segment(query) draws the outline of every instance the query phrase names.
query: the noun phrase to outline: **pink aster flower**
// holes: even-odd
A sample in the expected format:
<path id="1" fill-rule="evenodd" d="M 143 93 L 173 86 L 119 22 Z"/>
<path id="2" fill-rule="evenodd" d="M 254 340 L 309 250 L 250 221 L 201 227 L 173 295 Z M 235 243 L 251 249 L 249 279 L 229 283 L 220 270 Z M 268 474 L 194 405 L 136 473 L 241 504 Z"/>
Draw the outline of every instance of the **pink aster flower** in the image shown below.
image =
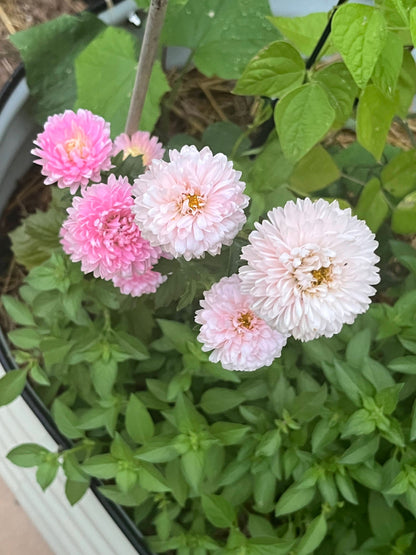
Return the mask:
<path id="1" fill-rule="evenodd" d="M 270 328 L 266 322 L 254 314 L 251 308 L 252 300 L 250 296 L 241 292 L 241 284 L 238 275 L 234 274 L 230 277 L 224 277 L 209 290 L 204 293 L 204 298 L 200 303 L 203 308 L 196 312 L 195 320 L 201 327 L 198 339 L 202 344 L 202 351 L 212 351 L 209 357 L 210 362 L 220 362 L 223 367 L 228 370 L 252 371 L 265 366 L 269 366 L 275 358 L 280 356 L 282 349 L 286 343 L 287 337 Z"/>
<path id="2" fill-rule="evenodd" d="M 242 173 L 233 169 L 232 163 L 222 154 L 214 155 L 207 146 L 199 152 L 195 146 L 184 146 L 179 153 L 177 150 L 170 151 L 170 163 L 155 159 L 147 171 L 136 179 L 133 188 L 136 197 L 134 210 L 136 215 L 136 220 L 144 236 L 154 246 L 160 246 L 162 250 L 176 257 L 182 256 L 187 260 L 202 257 L 205 252 L 214 255 L 219 253 L 222 245 L 230 245 L 246 221 L 244 209 L 248 204 L 249 198 L 243 194 L 245 184 L 239 180 Z"/>
<path id="3" fill-rule="evenodd" d="M 37 147 L 30 152 L 39 158 L 34 161 L 42 166 L 41 173 L 47 178 L 43 181 L 47 185 L 57 182 L 59 188 L 69 187 L 71 193 L 75 193 L 79 186 L 84 187 L 88 185 L 89 181 L 100 181 L 100 172 L 109 170 L 111 166 L 112 143 L 110 137 L 110 125 L 103 118 L 96 115 L 87 110 L 80 109 L 75 113 L 68 109 L 62 114 L 50 116 L 45 124 L 43 133 L 38 134 L 34 143 Z"/>
<path id="4" fill-rule="evenodd" d="M 288 333 L 303 341 L 309 341 L 323 335 L 329 337 L 339 332 L 344 323 L 352 324 L 357 315 L 366 311 L 375 292 L 373 285 L 379 282 L 378 268 L 374 265 L 380 260 L 374 252 L 378 245 L 366 224 L 351 215 L 351 209 L 341 210 L 337 202 L 329 203 L 321 199 L 314 203 L 309 198 L 295 202 L 290 201 L 282 208 L 275 208 L 268 213 L 268 220 L 255 224 L 256 230 L 249 235 L 249 245 L 242 249 L 242 257 L 248 263 L 239 270 L 242 283 L 242 290 L 253 297 L 252 307 L 255 313 L 266 320 L 271 326 L 284 334 Z"/>
<path id="5" fill-rule="evenodd" d="M 123 150 L 124 154 L 123 159 L 127 158 L 129 155 L 134 157 L 138 156 L 142 156 L 142 161 L 144 166 L 149 166 L 153 159 L 162 159 L 165 152 L 165 150 L 162 145 L 154 135 L 152 138 L 148 132 L 141 131 L 137 131 L 130 138 L 125 132 L 114 139 L 113 156 L 114 156 Z"/>
<path id="6" fill-rule="evenodd" d="M 128 275 L 117 275 L 112 280 L 115 286 L 119 288 L 123 294 L 130 295 L 134 297 L 138 297 L 144 294 L 155 293 L 160 284 L 164 282 L 167 278 L 158 272 L 157 272 L 150 269 L 141 274 L 131 273 Z"/>
<path id="7" fill-rule="evenodd" d="M 134 218 L 132 210 L 133 200 L 131 195 L 132 189 L 127 179 L 110 175 L 107 184 L 101 183 L 93 185 L 82 192 L 82 196 L 73 198 L 73 206 L 67 209 L 69 215 L 61 229 L 61 241 L 64 251 L 69 254 L 73 262 L 81 261 L 81 268 L 84 273 L 93 272 L 95 277 L 101 277 L 107 280 L 112 279 L 116 276 L 132 273 L 140 274 L 148 271 L 161 255 L 160 249 L 151 247 L 148 241 L 143 238 Z"/>

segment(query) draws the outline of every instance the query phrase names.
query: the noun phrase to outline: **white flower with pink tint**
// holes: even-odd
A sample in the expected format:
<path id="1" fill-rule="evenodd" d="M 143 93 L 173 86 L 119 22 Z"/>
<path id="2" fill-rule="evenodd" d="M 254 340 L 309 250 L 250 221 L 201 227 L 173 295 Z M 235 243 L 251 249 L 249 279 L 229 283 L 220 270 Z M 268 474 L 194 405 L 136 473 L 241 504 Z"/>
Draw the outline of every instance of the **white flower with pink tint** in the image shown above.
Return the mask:
<path id="1" fill-rule="evenodd" d="M 154 135 L 152 138 L 148 132 L 141 131 L 137 131 L 130 137 L 128 134 L 124 133 L 118 136 L 114 141 L 113 152 L 113 156 L 117 155 L 119 152 L 124 151 L 123 160 L 129 156 L 137 157 L 141 155 L 143 166 L 149 166 L 154 159 L 162 159 L 165 151 L 162 145 Z"/>
<path id="2" fill-rule="evenodd" d="M 240 181 L 241 172 L 235 171 L 231 162 L 222 154 L 214 155 L 207 146 L 199 152 L 194 146 L 184 146 L 179 153 L 177 150 L 170 151 L 170 163 L 155 159 L 149 169 L 134 182 L 135 208 L 136 220 L 144 236 L 150 243 L 175 257 L 183 257 L 187 260 L 201 257 L 207 252 L 213 256 L 220 253 L 222 245 L 230 245 L 246 221 L 244 210 L 250 200 L 243 192 L 246 184 Z"/>
<path id="3" fill-rule="evenodd" d="M 34 161 L 42 166 L 41 173 L 47 178 L 43 181 L 47 186 L 56 182 L 59 188 L 69 188 L 71 193 L 75 193 L 79 187 L 86 187 L 90 181 L 100 182 L 100 172 L 110 170 L 111 164 L 112 142 L 110 138 L 110 125 L 103 118 L 96 115 L 87 110 L 79 109 L 76 113 L 68 109 L 64 113 L 50 116 L 44 126 L 44 131 L 39 134 L 34 142 L 36 147 L 30 152 L 39 158 Z"/>
<path id="4" fill-rule="evenodd" d="M 230 277 L 225 277 L 213 285 L 210 290 L 204 293 L 204 298 L 200 303 L 203 308 L 196 312 L 195 322 L 202 325 L 197 339 L 202 343 L 202 351 L 212 351 L 209 357 L 210 362 L 220 362 L 223 367 L 228 370 L 253 371 L 264 366 L 270 366 L 274 359 L 280 356 L 282 349 L 286 343 L 287 336 L 283 335 L 269 327 L 264 320 L 255 315 L 251 308 L 252 300 L 250 296 L 241 292 L 241 284 L 238 275 L 234 274 Z"/>
<path id="5" fill-rule="evenodd" d="M 112 280 L 115 286 L 120 289 L 121 293 L 135 297 L 138 297 L 145 294 L 155 293 L 160 284 L 168 278 L 157 272 L 150 269 L 141 274 L 133 273 L 114 276 Z"/>
<path id="6" fill-rule="evenodd" d="M 298 199 L 296 203 L 290 201 L 282 208 L 275 208 L 268 213 L 268 220 L 255 224 L 256 230 L 249 235 L 249 244 L 242 249 L 242 259 L 247 260 L 247 265 L 240 268 L 239 272 L 242 282 L 242 290 L 253 297 L 252 307 L 255 313 L 266 320 L 272 327 L 285 334 L 291 334 L 296 338 L 306 342 L 321 336 L 330 337 L 339 332 L 344 323 L 351 324 L 357 316 L 368 309 L 370 298 L 376 291 L 372 286 L 379 282 L 377 263 L 379 259 L 375 252 L 378 244 L 365 222 L 353 217 L 350 209 L 341 210 L 337 202 L 330 203 L 321 199 L 316 202 Z"/>
<path id="7" fill-rule="evenodd" d="M 132 211 L 133 202 L 131 186 L 126 178 L 110 175 L 107 184 L 101 183 L 92 185 L 82 192 L 82 196 L 73 198 L 73 206 L 67 209 L 69 215 L 61 229 L 61 241 L 64 251 L 69 254 L 73 262 L 81 261 L 81 268 L 84 273 L 93 272 L 94 276 L 108 280 L 120 275 L 140 274 L 149 270 L 158 260 L 161 254 L 160 249 L 152 247 L 142 236 L 138 227 L 134 220 L 134 215 Z"/>

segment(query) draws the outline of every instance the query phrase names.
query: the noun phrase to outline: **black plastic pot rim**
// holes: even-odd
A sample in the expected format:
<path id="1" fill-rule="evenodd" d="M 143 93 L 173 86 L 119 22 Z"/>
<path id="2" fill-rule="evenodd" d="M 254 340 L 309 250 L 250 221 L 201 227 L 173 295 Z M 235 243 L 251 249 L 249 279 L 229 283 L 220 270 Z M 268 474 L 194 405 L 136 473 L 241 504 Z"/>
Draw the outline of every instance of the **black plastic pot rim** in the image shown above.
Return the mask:
<path id="1" fill-rule="evenodd" d="M 134 523 L 121 506 L 114 503 L 104 496 L 98 489 L 102 483 L 94 478 L 91 482 L 90 488 L 97 499 L 137 552 L 141 555 L 153 555 L 147 546 L 143 536 Z M 23 399 L 58 446 L 58 449 L 68 449 L 72 447 L 72 442 L 61 434 L 53 420 L 50 413 L 31 386 L 27 383 L 22 394 Z M 17 68 L 0 92 L 0 112 L 26 74 L 22 63 Z M 6 372 L 16 369 L 17 365 L 14 361 L 3 332 L 0 328 L 0 363 Z M 88 11 L 99 13 L 108 7 L 105 1 L 101 0 L 97 2 L 91 2 Z M 114 0 L 114 4 L 120 3 L 124 0 Z"/>

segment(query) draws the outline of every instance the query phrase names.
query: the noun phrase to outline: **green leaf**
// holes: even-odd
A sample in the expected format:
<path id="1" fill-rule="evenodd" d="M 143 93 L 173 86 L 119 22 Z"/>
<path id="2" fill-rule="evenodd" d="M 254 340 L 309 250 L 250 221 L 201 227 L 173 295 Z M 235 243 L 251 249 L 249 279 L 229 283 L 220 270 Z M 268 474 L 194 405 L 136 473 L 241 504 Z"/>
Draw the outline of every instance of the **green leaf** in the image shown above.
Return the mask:
<path id="1" fill-rule="evenodd" d="M 244 426 L 243 424 L 239 424 L 232 422 L 216 422 L 211 426 L 210 430 L 213 435 L 220 440 L 222 445 L 235 445 L 242 442 L 244 438 L 250 430 L 249 426 Z"/>
<path id="2" fill-rule="evenodd" d="M 72 410 L 59 399 L 55 399 L 55 400 L 52 406 L 52 413 L 55 421 L 61 433 L 70 438 L 75 439 L 83 437 L 84 433 L 78 429 L 78 420 L 76 416 Z"/>
<path id="3" fill-rule="evenodd" d="M 392 32 L 388 32 L 386 36 L 386 41 L 375 66 L 372 77 L 372 82 L 387 96 L 391 97 L 394 95 L 403 60 L 403 46 L 402 42 L 398 36 Z"/>
<path id="4" fill-rule="evenodd" d="M 170 490 L 165 478 L 159 470 L 151 464 L 146 462 L 142 462 L 138 470 L 139 476 L 139 483 L 142 488 L 148 491 L 157 492 L 165 492 Z"/>
<path id="5" fill-rule="evenodd" d="M 383 389 L 377 392 L 375 398 L 376 403 L 382 410 L 384 414 L 389 415 L 393 413 L 398 403 L 400 391 L 402 390 L 404 383 L 400 383 Z"/>
<path id="6" fill-rule="evenodd" d="M 113 137 L 123 132 L 128 110 L 131 92 L 135 77 L 137 62 L 137 56 L 134 36 L 126 30 L 109 27 L 92 41 L 76 59 L 75 67 L 78 90 L 77 107 L 88 109 L 101 116 L 111 124 L 111 131 Z M 160 99 L 170 89 L 161 66 L 157 60 L 154 64 L 139 129 L 151 131 L 160 115 Z"/>
<path id="7" fill-rule="evenodd" d="M 0 380 L 0 406 L 6 405 L 10 403 L 20 395 L 25 387 L 27 374 L 25 370 L 18 369 L 7 372 Z"/>
<path id="8" fill-rule="evenodd" d="M 280 97 L 296 87 L 302 85 L 305 74 L 305 64 L 299 52 L 291 45 L 284 41 L 276 41 L 263 49 L 252 59 L 244 70 L 233 91 L 235 94 L 250 95 L 259 95 L 271 97 Z"/>
<path id="9" fill-rule="evenodd" d="M 121 469 L 117 471 L 115 478 L 116 479 L 116 483 L 120 489 L 122 493 L 126 493 L 132 490 L 137 483 L 138 475 L 136 471 L 129 468 L 124 468 L 126 469 Z"/>
<path id="10" fill-rule="evenodd" d="M 363 92 L 360 98 L 357 111 L 357 137 L 360 144 L 370 152 L 374 156 L 376 160 L 380 160 L 385 145 L 388 132 L 390 128 L 391 122 L 396 110 L 397 105 L 397 101 L 391 99 L 386 96 L 374 85 L 368 85 Z"/>
<path id="11" fill-rule="evenodd" d="M 358 504 L 358 500 L 356 491 L 353 482 L 348 474 L 336 473 L 335 478 L 336 484 L 340 492 L 344 498 L 349 502 L 353 504 Z"/>
<path id="12" fill-rule="evenodd" d="M 200 406 L 207 414 L 216 414 L 230 410 L 244 402 L 245 398 L 242 394 L 237 391 L 229 389 L 216 387 L 206 390 L 201 397 Z"/>
<path id="13" fill-rule="evenodd" d="M 18 446 L 13 449 L 7 454 L 7 458 L 13 463 L 18 466 L 23 467 L 30 467 L 37 466 L 43 461 L 44 455 L 48 453 L 47 449 L 39 445 L 32 443 L 27 443 Z"/>
<path id="14" fill-rule="evenodd" d="M 364 88 L 371 76 L 385 43 L 387 33 L 385 20 L 381 12 L 376 8 L 359 4 L 345 4 L 337 10 L 332 23 L 331 37 L 335 46 L 341 54 L 347 67 L 351 73 L 355 81 L 360 88 Z"/>
<path id="15" fill-rule="evenodd" d="M 228 121 L 220 121 L 210 125 L 204 130 L 201 141 L 201 146 L 204 145 L 209 146 L 214 154 L 222 153 L 229 157 L 232 154 L 235 143 L 240 140 L 243 130 L 237 125 Z M 251 144 L 249 139 L 246 136 L 241 142 L 235 154 L 237 156 L 250 148 Z M 187 305 L 185 305 L 180 308 L 180 304 L 177 309 L 179 310 Z M 192 144 L 188 140 L 185 144 Z"/>
<path id="16" fill-rule="evenodd" d="M 55 479 L 59 466 L 58 460 L 55 458 L 41 463 L 38 467 L 36 473 L 36 479 L 40 486 L 41 486 L 42 490 L 46 490 L 53 481 Z"/>
<path id="17" fill-rule="evenodd" d="M 416 232 L 416 190 L 403 198 L 393 211 L 391 226 L 394 232 L 402 234 L 411 234 Z"/>
<path id="18" fill-rule="evenodd" d="M 6 311 L 11 318 L 18 324 L 25 326 L 34 326 L 35 322 L 32 314 L 29 309 L 26 305 L 15 298 L 9 295 L 4 295 L 1 297 L 1 301 Z"/>
<path id="19" fill-rule="evenodd" d="M 324 188 L 331 183 L 337 180 L 340 176 L 340 170 L 330 155 L 321 145 L 317 145 L 304 156 L 296 165 L 290 178 L 290 185 L 293 190 L 302 194 L 307 194 Z"/>
<path id="20" fill-rule="evenodd" d="M 81 468 L 88 474 L 101 479 L 107 479 L 114 478 L 118 470 L 118 463 L 116 459 L 111 455 L 107 453 L 107 454 L 96 455 L 91 457 L 84 462 Z"/>
<path id="21" fill-rule="evenodd" d="M 402 357 L 399 357 L 392 360 L 388 363 L 388 368 L 394 372 L 400 372 L 406 374 L 416 374 L 416 356 L 406 356 Z"/>
<path id="22" fill-rule="evenodd" d="M 335 112 L 324 89 L 318 83 L 309 83 L 292 91 L 283 97 L 277 104 L 275 110 L 275 122 L 283 152 L 289 160 L 296 161 L 303 157 L 317 143 L 324 137 L 331 127 L 335 118 Z"/>
<path id="23" fill-rule="evenodd" d="M 147 347 L 136 337 L 122 330 L 118 330 L 117 332 L 114 332 L 113 337 L 115 337 L 117 344 L 120 346 L 124 353 L 128 354 L 130 358 L 140 361 L 149 359 L 149 353 Z"/>
<path id="24" fill-rule="evenodd" d="M 384 167 L 381 173 L 381 181 L 384 189 L 388 191 L 393 196 L 398 199 L 402 198 L 416 188 L 416 174 L 414 170 L 416 163 L 416 150 L 407 151 L 401 151 L 386 165 Z"/>
<path id="25" fill-rule="evenodd" d="M 11 342 L 19 348 L 27 350 L 33 349 L 39 346 L 41 338 L 37 329 L 29 328 L 19 328 L 9 332 L 8 337 Z"/>
<path id="26" fill-rule="evenodd" d="M 154 435 L 154 426 L 153 421 L 148 411 L 143 403 L 136 396 L 132 394 L 127 405 L 126 414 L 126 429 L 130 436 L 135 442 L 143 444 L 147 442 Z"/>
<path id="27" fill-rule="evenodd" d="M 71 506 L 75 505 L 84 495 L 88 491 L 89 487 L 89 482 L 79 482 L 75 481 L 67 480 L 65 486 L 65 494 Z"/>
<path id="28" fill-rule="evenodd" d="M 383 496 L 375 492 L 370 492 L 368 507 L 368 513 L 371 530 L 375 537 L 379 538 L 383 543 L 388 544 L 396 537 L 398 533 L 404 529 L 404 521 L 399 511 L 387 504 Z"/>
<path id="29" fill-rule="evenodd" d="M 318 82 L 326 91 L 330 102 L 335 110 L 336 115 L 333 125 L 335 128 L 341 127 L 350 116 L 353 108 L 354 101 L 358 93 L 358 89 L 350 73 L 344 63 L 338 62 L 325 67 L 313 74 L 312 79 Z"/>
<path id="30" fill-rule="evenodd" d="M 288 539 L 276 539 L 272 537 L 256 537 L 248 540 L 245 547 L 243 548 L 248 555 L 285 555 L 290 552 L 294 545 L 294 540 Z"/>
<path id="31" fill-rule="evenodd" d="M 257 472 L 254 476 L 253 493 L 255 504 L 255 510 L 262 513 L 267 513 L 272 512 L 276 496 L 276 478 L 270 470 L 264 470 L 266 471 Z"/>
<path id="32" fill-rule="evenodd" d="M 371 334 L 370 330 L 366 329 L 361 331 L 354 335 L 347 345 L 346 354 L 346 359 L 348 363 L 356 367 L 360 367 L 363 363 L 367 356 L 368 356 L 371 344 Z"/>
<path id="33" fill-rule="evenodd" d="M 119 490 L 117 486 L 112 485 L 104 486 L 100 486 L 98 489 L 103 495 L 115 503 L 121 505 L 131 507 L 136 507 L 140 505 L 145 501 L 149 494 L 139 486 L 136 484 L 133 489 L 128 492 L 124 493 Z"/>
<path id="34" fill-rule="evenodd" d="M 374 436 L 370 439 L 366 437 L 356 439 L 337 461 L 341 464 L 349 465 L 354 464 L 358 464 L 370 459 L 374 456 L 378 449 L 379 445 L 379 436 Z"/>
<path id="35" fill-rule="evenodd" d="M 109 397 L 116 380 L 118 367 L 117 363 L 113 358 L 106 361 L 102 359 L 98 359 L 91 365 L 91 378 L 95 389 L 100 396 L 104 398 Z"/>
<path id="36" fill-rule="evenodd" d="M 279 34 L 265 18 L 270 12 L 267 0 L 235 0 L 231 2 L 225 2 L 221 0 L 188 0 L 188 2 L 179 4 L 169 3 L 161 40 L 163 44 L 175 46 L 186 46 L 194 52 L 193 60 L 199 71 L 208 76 L 216 75 L 221 78 L 228 79 L 237 79 L 250 59 L 266 44 L 279 38 Z"/>
<path id="37" fill-rule="evenodd" d="M 202 508 L 207 519 L 215 526 L 219 528 L 227 528 L 232 527 L 236 520 L 236 513 L 232 505 L 223 497 L 219 495 L 215 495 L 201 495 Z"/>
<path id="38" fill-rule="evenodd" d="M 11 36 L 11 41 L 19 50 L 25 64 L 26 76 L 32 97 L 35 101 L 35 110 L 38 121 L 42 123 L 49 115 L 62 112 L 66 109 L 72 108 L 75 102 L 77 90 L 74 72 L 74 62 L 77 56 L 92 39 L 106 27 L 97 17 L 90 13 L 85 12 L 76 16 L 65 15 L 53 20 L 17 33 Z"/>
<path id="39" fill-rule="evenodd" d="M 400 72 L 397 86 L 398 104 L 397 114 L 403 118 L 407 117 L 409 109 L 416 91 L 416 65 L 411 53 L 405 50 L 403 56 L 403 63 Z"/>
<path id="40" fill-rule="evenodd" d="M 306 555 L 313 552 L 322 542 L 325 537 L 327 530 L 327 525 L 325 517 L 323 514 L 321 514 L 313 520 L 308 524 L 306 533 L 301 539 L 297 547 L 297 551 L 298 555 Z"/>
<path id="41" fill-rule="evenodd" d="M 317 13 L 312 13 L 308 15 L 300 17 L 269 17 L 269 19 L 277 29 L 305 55 L 310 56 L 318 41 L 328 21 L 328 14 L 325 12 L 319 12 Z"/>
<path id="42" fill-rule="evenodd" d="M 413 404 L 412 412 L 411 417 L 411 424 L 410 437 L 410 441 L 414 441 L 416 438 L 416 400 Z"/>
<path id="43" fill-rule="evenodd" d="M 381 188 L 380 181 L 374 177 L 365 185 L 359 197 L 355 212 L 355 213 L 359 219 L 365 220 L 370 229 L 375 233 L 376 233 L 389 213 L 389 206 L 387 201 Z"/>
<path id="44" fill-rule="evenodd" d="M 188 345 L 189 342 L 193 343 L 195 342 L 195 338 L 191 330 L 188 325 L 178 322 L 162 319 L 156 319 L 163 333 L 171 342 L 174 346 L 180 353 L 185 354 L 190 352 Z"/>
<path id="45" fill-rule="evenodd" d="M 179 395 L 173 412 L 177 429 L 186 434 L 192 431 L 197 431 L 206 424 L 205 418 L 197 410 L 187 396 L 181 393 Z"/>
<path id="46" fill-rule="evenodd" d="M 413 7 L 410 11 L 410 29 L 413 45 L 415 45 L 416 43 L 416 7 Z"/>
<path id="47" fill-rule="evenodd" d="M 312 500 L 314 496 L 315 492 L 315 488 L 308 488 L 298 489 L 292 486 L 292 487 L 285 491 L 280 498 L 276 505 L 275 512 L 275 516 L 280 516 L 292 513 L 304 507 L 309 504 Z"/>
<path id="48" fill-rule="evenodd" d="M 158 435 L 147 441 L 146 445 L 138 449 L 135 455 L 138 459 L 150 462 L 161 463 L 172 460 L 178 457 L 178 452 L 172 443 L 175 436 L 162 435 Z"/>
<path id="49" fill-rule="evenodd" d="M 347 437 L 353 435 L 367 435 L 371 433 L 375 430 L 375 424 L 371 416 L 368 411 L 364 409 L 360 409 L 352 414 L 346 423 L 343 429 L 342 437 Z"/>
<path id="50" fill-rule="evenodd" d="M 183 473 L 185 478 L 189 484 L 194 490 L 198 491 L 200 483 L 202 479 L 205 461 L 205 452 L 200 450 L 196 451 L 190 450 L 182 455 L 181 460 L 182 467 Z"/>

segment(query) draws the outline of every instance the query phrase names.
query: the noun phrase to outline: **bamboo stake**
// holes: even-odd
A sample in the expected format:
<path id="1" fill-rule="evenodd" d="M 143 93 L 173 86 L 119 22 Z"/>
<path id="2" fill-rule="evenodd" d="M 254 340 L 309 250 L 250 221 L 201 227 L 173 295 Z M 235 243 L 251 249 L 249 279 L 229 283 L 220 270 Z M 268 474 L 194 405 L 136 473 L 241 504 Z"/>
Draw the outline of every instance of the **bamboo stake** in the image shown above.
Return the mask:
<path id="1" fill-rule="evenodd" d="M 151 0 L 140 56 L 133 90 L 126 124 L 125 131 L 129 136 L 138 130 L 138 129 L 148 87 L 151 73 L 156 56 L 159 38 L 166 11 L 168 0 Z"/>

